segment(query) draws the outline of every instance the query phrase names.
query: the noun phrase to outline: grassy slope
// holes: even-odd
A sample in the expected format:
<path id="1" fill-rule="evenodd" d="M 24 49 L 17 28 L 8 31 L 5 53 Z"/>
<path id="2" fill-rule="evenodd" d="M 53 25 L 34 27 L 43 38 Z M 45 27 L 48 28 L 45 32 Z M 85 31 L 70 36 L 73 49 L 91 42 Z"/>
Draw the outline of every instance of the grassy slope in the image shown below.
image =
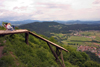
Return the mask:
<path id="1" fill-rule="evenodd" d="M 50 50 L 47 44 L 46 42 L 45 44 L 45 42 L 38 39 L 30 35 L 29 38 L 29 45 L 26 45 L 24 37 L 24 34 L 17 34 L 13 35 L 8 35 L 1 37 L 0 36 L 0 41 L 2 44 L 0 45 L 5 47 L 3 51 L 4 56 L 1 58 L 0 59 L 0 66 L 3 67 L 59 67 L 59 66 L 55 61 L 55 59 Z M 92 62 L 90 62 L 89 57 L 83 52 L 81 53 L 82 52 L 78 52 L 74 49 L 70 47 L 65 45 L 60 45 L 69 50 L 69 53 L 67 53 L 63 51 L 63 54 L 65 62 L 66 67 L 79 67 L 77 66 L 82 67 L 83 65 L 83 67 L 87 65 L 91 64 L 99 66 L 97 63 Z M 52 41 L 56 43 L 58 43 L 52 38 L 48 39 Z M 6 43 L 2 42 L 5 40 L 6 40 Z M 89 62 L 91 63 L 88 64 L 85 62 Z M 88 65 L 87 67 L 89 67 Z"/>
<path id="2" fill-rule="evenodd" d="M 15 63 L 15 65 L 13 61 L 15 60 L 19 60 L 21 62 L 18 62 L 19 65 L 17 66 L 21 66 L 23 67 L 25 66 L 30 67 L 34 67 L 32 66 L 37 67 L 41 67 L 42 66 L 43 67 L 58 66 L 56 62 L 55 63 L 53 55 L 48 51 L 50 50 L 44 49 L 49 47 L 46 46 L 45 48 L 43 47 L 39 44 L 40 45 L 30 42 L 29 41 L 30 45 L 26 45 L 24 41 L 24 38 L 20 37 L 19 36 L 21 35 L 17 36 L 19 35 L 8 36 L 10 35 L 6 36 L 5 37 L 4 41 L 6 39 L 7 40 L 5 44 L 5 47 L 3 51 L 4 54 L 7 54 L 7 57 L 6 55 L 3 57 L 7 58 L 8 56 L 8 58 L 12 56 L 12 55 L 15 57 L 11 58 L 11 65 L 12 67 L 17 65 L 17 63 Z M 5 63 L 6 65 L 9 66 L 9 65 L 6 64 L 9 64 L 10 63 Z M 37 40 L 34 42 L 38 43 L 36 41 L 40 42 Z M 5 60 L 4 60 L 4 62 L 7 62 Z M 3 64 L 3 61 L 1 61 L 2 62 Z M 0 65 L 3 66 L 2 64 Z M 21 65 L 23 64 L 24 66 Z M 2 60 L 2 58 L 0 59 Z M 19 59 L 16 59 L 17 58 Z"/>
<path id="3" fill-rule="evenodd" d="M 34 67 L 32 66 L 37 67 L 49 67 L 53 66 L 55 67 L 59 67 L 59 66 L 55 61 L 55 59 L 50 50 L 47 44 L 44 42 L 36 38 L 31 36 L 30 34 L 29 39 L 29 45 L 26 45 L 25 41 L 24 43 L 24 34 L 17 34 L 15 35 L 8 35 L 1 37 L 0 38 L 0 42 L 2 42 L 1 46 L 5 46 L 4 50 L 3 51 L 4 56 L 0 59 L 0 66 L 3 67 L 11 67 L 9 66 L 14 67 Z M 68 66 L 72 67 L 76 67 L 72 65 L 68 62 L 66 62 Z M 3 43 L 4 40 L 6 40 L 6 43 Z"/>

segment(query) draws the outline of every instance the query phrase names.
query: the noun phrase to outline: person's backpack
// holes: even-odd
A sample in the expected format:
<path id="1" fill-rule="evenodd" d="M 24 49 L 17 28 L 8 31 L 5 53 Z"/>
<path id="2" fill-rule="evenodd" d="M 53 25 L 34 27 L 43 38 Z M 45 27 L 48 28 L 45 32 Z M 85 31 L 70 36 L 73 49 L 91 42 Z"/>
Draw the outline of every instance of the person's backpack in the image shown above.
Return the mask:
<path id="1" fill-rule="evenodd" d="M 7 29 L 8 29 L 6 24 L 5 27 Z"/>

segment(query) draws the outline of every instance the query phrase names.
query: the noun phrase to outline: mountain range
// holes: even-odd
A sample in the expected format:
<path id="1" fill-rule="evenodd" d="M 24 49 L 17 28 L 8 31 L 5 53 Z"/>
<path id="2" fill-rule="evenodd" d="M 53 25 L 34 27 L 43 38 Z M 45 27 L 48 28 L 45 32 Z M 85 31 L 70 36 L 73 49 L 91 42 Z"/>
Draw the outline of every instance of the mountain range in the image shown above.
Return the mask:
<path id="1" fill-rule="evenodd" d="M 36 22 L 55 22 L 65 24 L 69 25 L 70 24 L 100 24 L 100 21 L 87 21 L 75 20 L 63 21 L 56 20 L 52 21 L 46 21 L 34 20 L 29 20 L 17 21 L 12 21 L 6 20 L 4 21 L 0 21 L 0 25 L 2 25 L 2 22 L 8 22 L 14 25 L 18 25 L 16 26 L 29 23 Z"/>

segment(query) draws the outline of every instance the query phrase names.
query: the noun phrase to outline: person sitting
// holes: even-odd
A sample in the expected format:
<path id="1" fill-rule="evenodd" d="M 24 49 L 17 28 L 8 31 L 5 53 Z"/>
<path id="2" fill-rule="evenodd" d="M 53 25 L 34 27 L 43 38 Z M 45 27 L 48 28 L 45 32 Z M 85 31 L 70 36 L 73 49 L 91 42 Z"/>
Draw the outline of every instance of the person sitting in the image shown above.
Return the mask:
<path id="1" fill-rule="evenodd" d="M 6 30 L 7 28 L 6 27 L 8 23 L 2 23 L 2 25 Z"/>
<path id="2" fill-rule="evenodd" d="M 2 23 L 2 25 L 7 31 L 7 24 L 9 23 Z"/>
<path id="3" fill-rule="evenodd" d="M 6 26 L 6 29 L 9 30 L 13 31 L 14 30 L 10 23 L 9 22 Z"/>

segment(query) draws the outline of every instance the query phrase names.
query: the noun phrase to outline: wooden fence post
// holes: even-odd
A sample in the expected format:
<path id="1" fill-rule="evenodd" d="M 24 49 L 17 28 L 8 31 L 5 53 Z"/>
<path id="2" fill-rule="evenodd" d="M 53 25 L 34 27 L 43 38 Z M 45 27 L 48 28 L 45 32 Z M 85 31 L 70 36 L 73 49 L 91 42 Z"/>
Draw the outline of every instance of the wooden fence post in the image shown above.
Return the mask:
<path id="1" fill-rule="evenodd" d="M 61 62 L 56 53 L 51 46 L 50 43 L 47 42 L 47 43 L 53 54 L 56 59 L 56 61 L 60 63 L 61 65 L 61 67 L 65 67 L 64 66 Z"/>
<path id="2" fill-rule="evenodd" d="M 29 33 L 27 33 L 29 32 L 25 33 L 25 41 L 28 46 L 29 44 L 28 40 L 29 36 Z"/>
<path id="3" fill-rule="evenodd" d="M 62 50 L 60 50 L 61 54 L 61 58 L 63 66 L 64 67 L 65 67 L 64 61 L 63 57 Z"/>

